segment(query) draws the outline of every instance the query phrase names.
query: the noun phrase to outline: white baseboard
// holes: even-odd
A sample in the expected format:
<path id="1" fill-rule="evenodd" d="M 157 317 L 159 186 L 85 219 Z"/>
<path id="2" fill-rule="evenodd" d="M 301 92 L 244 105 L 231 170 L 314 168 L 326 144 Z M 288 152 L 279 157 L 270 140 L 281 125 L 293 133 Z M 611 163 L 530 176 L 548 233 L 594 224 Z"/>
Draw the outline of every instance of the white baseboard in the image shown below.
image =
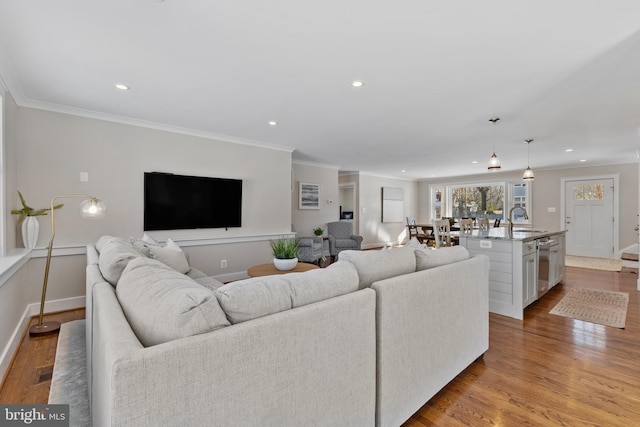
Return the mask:
<path id="1" fill-rule="evenodd" d="M 9 341 L 0 355 L 0 381 L 4 380 L 5 376 L 13 357 L 17 350 L 21 342 L 24 333 L 31 317 L 29 313 L 29 307 L 27 307 L 24 312 L 20 322 L 16 325 Z"/>
<path id="2" fill-rule="evenodd" d="M 70 310 L 85 307 L 86 303 L 86 299 L 84 295 L 75 297 L 64 299 L 49 301 L 45 302 L 45 307 L 44 314 L 55 312 Z M 40 305 L 39 303 L 33 303 L 28 306 L 29 317 L 36 315 L 39 315 Z"/>
<path id="3" fill-rule="evenodd" d="M 0 355 L 0 380 L 4 379 L 6 373 L 14 355 L 20 346 L 22 338 L 24 334 L 32 316 L 39 315 L 40 303 L 32 303 L 27 306 L 23 314 L 21 319 L 16 326 L 7 345 Z M 82 296 L 45 302 L 45 314 L 49 313 L 74 309 L 85 307 L 86 298 Z"/>

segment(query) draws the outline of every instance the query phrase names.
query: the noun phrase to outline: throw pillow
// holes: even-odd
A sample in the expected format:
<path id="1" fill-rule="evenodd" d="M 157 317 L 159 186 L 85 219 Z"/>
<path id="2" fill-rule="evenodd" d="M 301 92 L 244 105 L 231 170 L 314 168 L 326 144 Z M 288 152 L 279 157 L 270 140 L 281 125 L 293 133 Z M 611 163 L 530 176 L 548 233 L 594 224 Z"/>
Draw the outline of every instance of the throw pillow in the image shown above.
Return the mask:
<path id="1" fill-rule="evenodd" d="M 148 249 L 150 258 L 155 259 L 162 262 L 180 273 L 186 273 L 191 269 L 184 253 L 182 250 L 172 239 L 168 238 L 165 247 L 157 246 L 149 246 Z"/>
<path id="2" fill-rule="evenodd" d="M 181 338 L 204 333 L 228 326 L 229 323 L 212 290 L 198 284 L 186 276 L 177 272 L 161 262 L 143 257 L 141 257 L 130 262 L 123 273 L 116 289 L 116 294 L 129 323 L 142 344 L 146 346 L 151 346 Z"/>
<path id="3" fill-rule="evenodd" d="M 454 246 L 452 247 L 445 247 L 437 249 L 419 249 L 415 250 L 416 264 L 416 271 L 423 270 L 460 261 L 467 259 L 470 256 L 468 250 L 463 246 Z"/>
<path id="4" fill-rule="evenodd" d="M 124 270 L 130 261 L 143 256 L 129 243 L 121 238 L 109 236 L 103 236 L 97 241 L 96 248 L 100 253 L 98 262 L 100 271 L 103 276 L 112 286 L 116 286 Z"/>
<path id="5" fill-rule="evenodd" d="M 138 239 L 131 236 L 130 235 L 129 239 L 134 248 L 140 252 L 145 256 L 150 257 L 150 252 L 149 247 L 153 246 L 155 247 L 159 247 L 162 245 L 156 241 L 144 232 L 142 238 Z"/>

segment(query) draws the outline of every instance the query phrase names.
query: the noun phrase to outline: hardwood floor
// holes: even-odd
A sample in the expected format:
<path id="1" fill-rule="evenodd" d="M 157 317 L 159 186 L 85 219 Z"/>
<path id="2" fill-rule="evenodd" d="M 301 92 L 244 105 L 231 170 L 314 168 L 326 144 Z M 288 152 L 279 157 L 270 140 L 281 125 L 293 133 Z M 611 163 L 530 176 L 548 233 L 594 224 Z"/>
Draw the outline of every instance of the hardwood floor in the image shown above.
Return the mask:
<path id="1" fill-rule="evenodd" d="M 556 287 L 526 310 L 524 322 L 490 313 L 490 348 L 481 360 L 475 362 L 435 396 L 405 423 L 404 427 L 443 426 L 626 426 L 640 425 L 640 308 L 636 286 L 637 274 L 615 273 L 567 267 L 565 283 Z M 0 391 L 0 403 L 46 403 L 50 382 L 47 378 L 54 361 L 57 335 L 33 338 L 26 335 Z M 550 310 L 572 286 L 629 292 L 630 297 L 625 330 L 592 324 L 549 314 Z M 84 317 L 84 309 L 50 316 L 62 322 Z"/>
<path id="2" fill-rule="evenodd" d="M 405 423 L 404 427 L 444 426 L 640 426 L 640 311 L 636 286 L 637 274 L 598 271 L 567 267 L 565 282 L 555 287 L 545 296 L 526 310 L 524 322 L 490 313 L 490 347 L 481 360 L 475 362 L 435 396 Z M 553 315 L 548 313 L 571 287 L 586 287 L 596 289 L 629 292 L 630 298 L 625 329 L 612 328 Z"/>
<path id="3" fill-rule="evenodd" d="M 49 391 L 59 333 L 37 337 L 30 337 L 28 333 L 28 327 L 37 323 L 37 318 L 33 317 L 30 322 L 24 334 L 19 348 L 5 377 L 0 390 L 0 404 L 44 404 L 48 402 Z M 85 308 L 46 315 L 44 321 L 56 320 L 62 323 L 85 318 Z"/>

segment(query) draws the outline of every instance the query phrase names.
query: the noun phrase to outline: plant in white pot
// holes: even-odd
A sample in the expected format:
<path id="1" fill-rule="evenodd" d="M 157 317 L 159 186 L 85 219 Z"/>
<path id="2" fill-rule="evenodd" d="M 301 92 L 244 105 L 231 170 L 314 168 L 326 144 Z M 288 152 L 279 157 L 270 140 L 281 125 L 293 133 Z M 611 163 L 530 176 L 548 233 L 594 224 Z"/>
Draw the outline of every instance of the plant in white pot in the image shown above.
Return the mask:
<path id="1" fill-rule="evenodd" d="M 16 209 L 11 211 L 11 214 L 19 215 L 19 222 L 22 222 L 21 228 L 23 243 L 26 248 L 34 248 L 37 242 L 39 230 L 39 223 L 35 217 L 47 215 L 51 208 L 35 209 L 27 205 L 26 201 L 20 191 L 17 191 L 22 205 L 22 209 Z M 54 205 L 54 209 L 58 209 L 64 206 L 62 204 Z"/>
<path id="2" fill-rule="evenodd" d="M 281 239 L 270 240 L 270 244 L 274 258 L 273 262 L 277 269 L 283 271 L 291 270 L 296 267 L 298 260 L 298 243 L 296 239 L 292 238 L 279 238 Z"/>

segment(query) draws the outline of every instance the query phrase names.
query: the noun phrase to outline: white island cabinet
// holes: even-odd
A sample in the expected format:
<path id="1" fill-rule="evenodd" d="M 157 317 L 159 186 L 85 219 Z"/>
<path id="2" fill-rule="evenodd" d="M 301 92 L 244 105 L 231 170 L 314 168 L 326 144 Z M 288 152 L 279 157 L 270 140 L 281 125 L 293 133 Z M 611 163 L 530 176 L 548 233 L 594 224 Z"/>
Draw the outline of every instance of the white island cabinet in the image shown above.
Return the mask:
<path id="1" fill-rule="evenodd" d="M 471 235 L 460 235 L 460 245 L 465 246 L 472 255 L 479 254 L 487 255 L 490 260 L 489 287 L 489 310 L 495 313 L 523 320 L 524 314 L 524 309 L 540 297 L 539 288 L 539 272 L 540 266 L 537 240 L 548 238 L 561 243 L 552 247 L 548 263 L 548 282 L 545 291 L 564 279 L 564 231 L 557 231 L 553 232 L 529 230 L 514 230 L 511 234 L 507 228 L 502 227 L 483 231 L 475 230 Z"/>

